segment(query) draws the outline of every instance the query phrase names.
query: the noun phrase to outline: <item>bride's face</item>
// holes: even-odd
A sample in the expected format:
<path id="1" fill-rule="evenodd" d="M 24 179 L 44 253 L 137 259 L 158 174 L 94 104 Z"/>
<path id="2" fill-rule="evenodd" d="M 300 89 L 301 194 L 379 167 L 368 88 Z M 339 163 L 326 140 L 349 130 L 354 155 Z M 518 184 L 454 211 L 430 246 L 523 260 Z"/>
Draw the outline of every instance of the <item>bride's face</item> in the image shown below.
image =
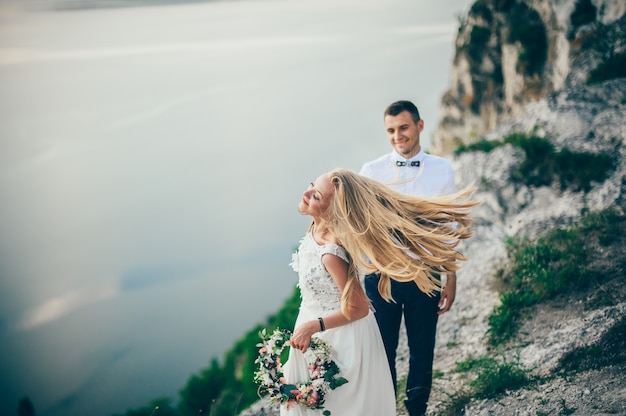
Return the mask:
<path id="1" fill-rule="evenodd" d="M 299 204 L 299 211 L 303 214 L 310 215 L 314 217 L 319 217 L 324 213 L 329 206 L 334 194 L 334 188 L 331 183 L 329 176 L 325 174 L 319 177 L 313 182 L 309 186 L 304 192 L 301 200 Z"/>

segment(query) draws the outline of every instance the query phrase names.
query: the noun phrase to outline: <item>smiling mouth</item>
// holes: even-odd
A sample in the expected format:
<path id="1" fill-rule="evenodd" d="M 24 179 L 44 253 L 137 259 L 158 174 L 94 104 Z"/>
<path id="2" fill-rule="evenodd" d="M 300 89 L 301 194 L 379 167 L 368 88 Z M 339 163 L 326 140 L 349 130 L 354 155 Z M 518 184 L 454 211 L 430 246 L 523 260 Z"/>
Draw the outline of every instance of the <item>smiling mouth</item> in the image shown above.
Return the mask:
<path id="1" fill-rule="evenodd" d="M 302 201 L 304 204 L 308 206 L 309 205 L 308 201 L 304 198 L 303 197 Z"/>

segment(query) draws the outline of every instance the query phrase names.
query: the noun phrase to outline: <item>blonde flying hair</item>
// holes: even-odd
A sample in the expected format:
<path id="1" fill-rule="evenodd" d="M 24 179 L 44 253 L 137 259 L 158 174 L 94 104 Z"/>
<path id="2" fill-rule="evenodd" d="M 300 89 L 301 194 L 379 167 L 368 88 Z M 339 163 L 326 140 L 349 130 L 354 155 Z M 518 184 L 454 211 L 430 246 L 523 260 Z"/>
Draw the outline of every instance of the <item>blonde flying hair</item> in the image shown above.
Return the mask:
<path id="1" fill-rule="evenodd" d="M 388 301 L 392 301 L 390 279 L 402 282 L 414 281 L 422 292 L 431 295 L 442 287 L 438 274 L 448 274 L 459 269 L 458 262 L 466 260 L 465 256 L 456 249 L 459 242 L 472 236 L 470 210 L 480 203 L 466 199 L 473 190 L 469 188 L 451 195 L 431 198 L 424 198 L 400 193 L 375 180 L 365 177 L 347 169 L 334 169 L 328 175 L 334 188 L 334 196 L 323 216 L 324 223 L 350 255 L 349 281 L 342 295 L 342 311 L 347 311 L 347 303 L 353 290 L 354 279 L 358 270 L 368 273 L 378 272 L 381 276 L 378 287 L 381 296 Z"/>

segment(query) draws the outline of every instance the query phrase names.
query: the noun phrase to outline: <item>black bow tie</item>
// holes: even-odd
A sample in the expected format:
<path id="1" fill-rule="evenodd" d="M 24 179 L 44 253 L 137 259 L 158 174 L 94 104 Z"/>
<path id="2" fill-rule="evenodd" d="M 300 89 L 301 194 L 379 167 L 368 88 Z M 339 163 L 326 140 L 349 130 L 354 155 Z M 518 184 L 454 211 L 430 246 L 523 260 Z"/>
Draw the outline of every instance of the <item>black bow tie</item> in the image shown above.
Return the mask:
<path id="1" fill-rule="evenodd" d="M 420 165 L 420 161 L 410 161 L 412 162 L 408 162 L 408 165 L 412 167 L 419 167 Z M 396 166 L 406 166 L 407 164 L 407 162 L 403 161 L 396 161 Z"/>

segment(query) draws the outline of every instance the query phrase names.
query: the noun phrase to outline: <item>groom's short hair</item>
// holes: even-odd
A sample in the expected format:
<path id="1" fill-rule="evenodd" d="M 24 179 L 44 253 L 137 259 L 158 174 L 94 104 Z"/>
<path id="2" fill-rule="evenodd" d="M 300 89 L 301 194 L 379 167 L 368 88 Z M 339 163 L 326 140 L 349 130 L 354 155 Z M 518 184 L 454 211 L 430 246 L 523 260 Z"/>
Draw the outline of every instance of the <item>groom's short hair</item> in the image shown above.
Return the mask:
<path id="1" fill-rule="evenodd" d="M 401 100 L 395 102 L 391 104 L 385 109 L 384 116 L 390 115 L 391 116 L 396 116 L 404 111 L 408 111 L 411 115 L 414 122 L 417 123 L 420 119 L 420 115 L 418 110 L 416 106 L 410 101 L 405 100 Z"/>

